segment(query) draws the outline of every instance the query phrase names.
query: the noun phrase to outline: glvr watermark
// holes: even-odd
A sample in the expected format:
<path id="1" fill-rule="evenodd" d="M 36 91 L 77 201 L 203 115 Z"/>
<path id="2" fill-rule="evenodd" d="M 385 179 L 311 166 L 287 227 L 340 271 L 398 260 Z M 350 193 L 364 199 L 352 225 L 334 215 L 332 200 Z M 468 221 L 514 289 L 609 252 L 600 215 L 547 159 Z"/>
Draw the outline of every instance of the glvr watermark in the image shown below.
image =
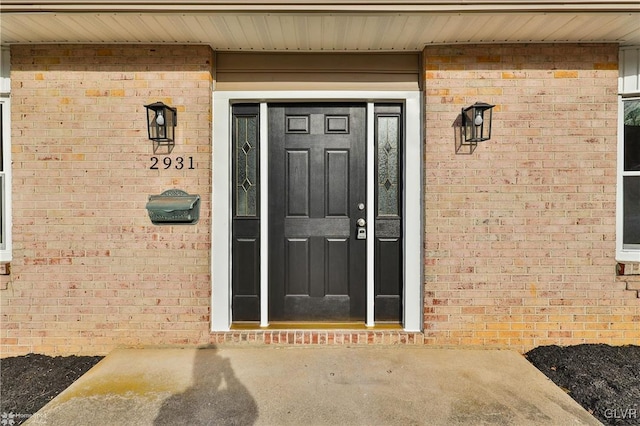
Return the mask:
<path id="1" fill-rule="evenodd" d="M 0 426 L 13 426 L 18 424 L 31 417 L 33 414 L 25 414 L 9 412 L 2 412 L 0 416 Z"/>
<path id="2" fill-rule="evenodd" d="M 636 419 L 640 418 L 638 415 L 638 409 L 634 408 L 626 408 L 624 409 L 616 408 L 614 409 L 605 409 L 603 414 L 606 419 Z"/>

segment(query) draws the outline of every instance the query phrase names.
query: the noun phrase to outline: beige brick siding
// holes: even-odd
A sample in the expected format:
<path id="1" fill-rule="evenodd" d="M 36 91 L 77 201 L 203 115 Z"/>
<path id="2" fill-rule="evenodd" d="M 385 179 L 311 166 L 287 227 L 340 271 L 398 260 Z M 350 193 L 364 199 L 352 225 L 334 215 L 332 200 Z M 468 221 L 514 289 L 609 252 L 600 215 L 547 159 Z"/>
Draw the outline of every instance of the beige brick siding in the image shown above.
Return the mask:
<path id="1" fill-rule="evenodd" d="M 2 290 L 2 354 L 33 352 L 50 353 L 105 353 L 119 345 L 199 343 L 208 332 L 210 299 L 211 123 L 212 51 L 206 46 L 12 46 L 13 247 L 14 258 L 7 290 Z M 152 144 L 147 138 L 145 104 L 160 100 L 178 109 L 177 143 L 171 159 L 193 157 L 194 170 L 176 168 L 151 170 Z M 195 226 L 151 226 L 145 207 L 148 196 L 172 188 L 179 188 L 202 197 L 201 221 Z"/>
<path id="2" fill-rule="evenodd" d="M 54 354 L 103 354 L 118 346 L 233 344 L 391 344 L 497 346 L 525 351 L 537 345 L 594 342 L 617 344 L 640 342 L 640 299 L 615 272 L 615 232 L 618 48 L 614 45 L 533 45 L 434 46 L 424 50 L 425 122 L 425 227 L 424 334 L 396 331 L 257 331 L 209 332 L 211 285 L 211 141 L 213 53 L 205 46 L 118 46 L 58 45 L 12 46 L 13 256 L 10 275 L 1 275 L 1 356 L 31 352 Z M 178 108 L 177 143 L 170 159 L 193 157 L 194 168 L 151 170 L 152 144 L 147 138 L 144 105 L 159 100 Z M 201 220 L 194 226 L 151 226 L 145 207 L 148 196 L 174 187 L 202 196 Z M 456 153 L 457 123 L 461 108 L 479 100 L 495 104 L 493 137 L 470 154 Z"/>
<path id="3" fill-rule="evenodd" d="M 615 277 L 615 233 L 618 49 L 616 45 L 535 45 L 478 45 L 429 47 L 424 50 L 426 107 L 425 170 L 425 342 L 450 345 L 480 345 L 505 346 L 525 350 L 539 345 L 596 342 L 619 344 L 640 342 L 640 299 Z M 477 101 L 495 104 L 492 140 L 480 144 L 472 155 L 456 155 L 456 122 L 462 108 Z"/>

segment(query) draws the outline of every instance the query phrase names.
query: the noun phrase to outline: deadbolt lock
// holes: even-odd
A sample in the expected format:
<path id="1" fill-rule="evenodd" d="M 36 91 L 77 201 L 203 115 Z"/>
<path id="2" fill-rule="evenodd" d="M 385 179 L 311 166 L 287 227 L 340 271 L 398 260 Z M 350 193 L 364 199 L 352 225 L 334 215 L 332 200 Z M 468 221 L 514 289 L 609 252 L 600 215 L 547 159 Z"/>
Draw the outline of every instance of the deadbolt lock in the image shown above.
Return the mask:
<path id="1" fill-rule="evenodd" d="M 367 235 L 366 234 L 366 228 L 362 227 L 357 228 L 356 239 L 361 240 L 362 240 L 366 239 Z"/>

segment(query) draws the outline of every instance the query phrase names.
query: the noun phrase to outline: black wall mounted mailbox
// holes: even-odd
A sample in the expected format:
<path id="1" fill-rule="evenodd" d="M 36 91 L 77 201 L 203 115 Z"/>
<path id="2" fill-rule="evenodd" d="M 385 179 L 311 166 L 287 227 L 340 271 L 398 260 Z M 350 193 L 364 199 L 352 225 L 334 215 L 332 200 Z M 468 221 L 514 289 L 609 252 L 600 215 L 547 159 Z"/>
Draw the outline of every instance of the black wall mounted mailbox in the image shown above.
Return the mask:
<path id="1" fill-rule="evenodd" d="M 200 210 L 200 195 L 191 195 L 179 189 L 170 189 L 159 195 L 150 195 L 146 208 L 152 223 L 159 225 L 186 224 L 194 224 L 198 222 Z"/>

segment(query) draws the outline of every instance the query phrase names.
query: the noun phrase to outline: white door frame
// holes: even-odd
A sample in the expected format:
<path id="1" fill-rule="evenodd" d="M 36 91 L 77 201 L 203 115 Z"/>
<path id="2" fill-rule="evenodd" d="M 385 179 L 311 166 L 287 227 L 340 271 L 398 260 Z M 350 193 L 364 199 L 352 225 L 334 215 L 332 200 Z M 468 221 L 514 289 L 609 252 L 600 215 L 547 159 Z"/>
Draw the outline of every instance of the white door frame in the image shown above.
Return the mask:
<path id="1" fill-rule="evenodd" d="M 261 258 L 260 274 L 261 326 L 268 327 L 268 201 L 268 184 L 268 143 L 267 104 L 271 102 L 355 101 L 367 103 L 367 223 L 374 224 L 374 149 L 374 117 L 373 104 L 380 102 L 399 102 L 405 105 L 405 136 L 403 154 L 403 278 L 403 329 L 409 332 L 419 332 L 422 328 L 422 233 L 422 148 L 421 91 L 372 91 L 213 91 L 212 206 L 212 232 L 211 269 L 212 285 L 211 308 L 211 331 L 229 331 L 232 323 L 231 308 L 232 304 L 231 279 L 232 264 L 231 253 L 232 230 L 231 223 L 232 194 L 231 157 L 231 104 L 238 103 L 260 103 L 260 161 L 261 231 Z M 374 326 L 373 307 L 374 248 L 373 227 L 370 227 L 367 245 L 367 307 L 366 326 Z"/>

